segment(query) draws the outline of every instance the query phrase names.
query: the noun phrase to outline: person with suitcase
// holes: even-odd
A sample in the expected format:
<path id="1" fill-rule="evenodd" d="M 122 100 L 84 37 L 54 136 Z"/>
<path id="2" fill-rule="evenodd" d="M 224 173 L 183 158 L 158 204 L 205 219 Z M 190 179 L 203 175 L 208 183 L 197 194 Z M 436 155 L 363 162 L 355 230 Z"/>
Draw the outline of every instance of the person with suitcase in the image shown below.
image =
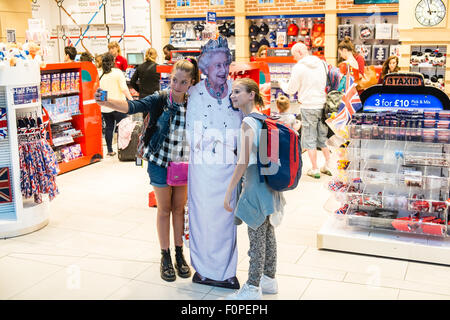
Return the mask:
<path id="1" fill-rule="evenodd" d="M 113 100 L 122 101 L 126 104 L 126 99 L 132 100 L 131 94 L 128 88 L 124 74 L 119 69 L 115 68 L 115 57 L 109 53 L 105 53 L 102 57 L 102 73 L 99 80 L 100 86 L 104 90 L 108 92 L 108 97 Z M 114 132 L 116 125 L 127 116 L 124 114 L 101 104 L 101 111 L 103 119 L 105 123 L 105 138 L 107 146 L 107 156 L 115 156 L 116 154 L 113 149 L 112 145 Z"/>
<path id="2" fill-rule="evenodd" d="M 170 219 L 172 213 L 172 222 L 175 247 L 175 268 L 179 277 L 186 278 L 191 277 L 191 271 L 184 258 L 183 253 L 184 213 L 187 196 L 187 185 L 172 186 L 172 177 L 168 169 L 172 164 L 179 165 L 188 155 L 185 131 L 187 100 L 187 93 L 190 87 L 198 83 L 200 77 L 196 59 L 188 58 L 177 62 L 173 67 L 170 80 L 170 89 L 157 92 L 140 100 L 130 100 L 126 101 L 112 99 L 104 92 L 103 88 L 99 88 L 94 96 L 100 106 L 106 106 L 123 113 L 132 114 L 149 111 L 149 123 L 144 135 L 143 141 L 147 141 L 145 148 L 144 158 L 148 160 L 148 174 L 156 196 L 157 206 L 157 230 L 162 254 L 160 269 L 161 278 L 166 281 L 173 281 L 177 279 L 170 255 Z"/>

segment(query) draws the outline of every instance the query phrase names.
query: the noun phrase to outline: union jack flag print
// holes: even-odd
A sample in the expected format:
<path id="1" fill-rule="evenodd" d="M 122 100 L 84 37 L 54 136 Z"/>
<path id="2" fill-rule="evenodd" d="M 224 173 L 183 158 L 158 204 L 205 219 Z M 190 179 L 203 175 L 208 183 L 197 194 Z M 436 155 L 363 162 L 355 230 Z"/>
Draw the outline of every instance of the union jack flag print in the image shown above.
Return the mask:
<path id="1" fill-rule="evenodd" d="M 7 136 L 7 117 L 6 108 L 0 108 L 0 140 L 3 139 L 5 139 Z"/>
<path id="2" fill-rule="evenodd" d="M 5 167 L 6 168 L 0 168 L 0 203 L 8 203 L 12 201 L 11 186 L 10 181 L 9 168 Z"/>
<path id="3" fill-rule="evenodd" d="M 341 103 L 339 107 L 339 111 L 335 118 L 331 122 L 331 127 L 339 130 L 349 123 L 354 113 L 355 113 L 362 108 L 362 104 L 356 87 L 357 85 L 354 81 L 352 76 L 350 76 L 350 72 L 347 72 L 346 79 L 345 88 L 345 92 L 342 98 Z"/>

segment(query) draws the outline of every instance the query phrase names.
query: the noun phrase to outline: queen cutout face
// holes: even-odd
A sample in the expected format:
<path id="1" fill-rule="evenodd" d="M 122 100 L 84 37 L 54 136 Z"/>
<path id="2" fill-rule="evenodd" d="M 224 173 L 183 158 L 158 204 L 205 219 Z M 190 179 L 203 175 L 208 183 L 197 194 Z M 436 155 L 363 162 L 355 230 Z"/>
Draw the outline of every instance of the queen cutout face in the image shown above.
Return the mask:
<path id="1" fill-rule="evenodd" d="M 208 81 L 214 86 L 220 86 L 225 84 L 227 80 L 229 72 L 229 66 L 228 59 L 227 55 L 223 52 L 218 52 L 211 56 L 207 69 L 207 73 Z"/>

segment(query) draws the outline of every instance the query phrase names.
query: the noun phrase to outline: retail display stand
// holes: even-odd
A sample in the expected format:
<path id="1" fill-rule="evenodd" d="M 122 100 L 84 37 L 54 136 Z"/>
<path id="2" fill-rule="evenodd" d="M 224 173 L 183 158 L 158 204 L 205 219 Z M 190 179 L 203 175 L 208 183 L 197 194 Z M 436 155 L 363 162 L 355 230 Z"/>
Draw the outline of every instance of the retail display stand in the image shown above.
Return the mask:
<path id="1" fill-rule="evenodd" d="M 2 65 L 0 71 L 0 106 L 2 110 L 2 116 L 0 120 L 2 135 L 0 141 L 0 238 L 9 238 L 29 233 L 40 229 L 48 224 L 49 214 L 49 197 L 43 197 L 42 203 L 38 204 L 31 199 L 23 199 L 21 191 L 21 178 L 17 129 L 17 114 L 31 114 L 43 117 L 39 92 L 40 76 L 38 64 L 33 61 L 21 62 L 13 67 Z"/>
<path id="2" fill-rule="evenodd" d="M 416 74 L 391 74 L 386 77 L 384 84 L 371 87 L 362 94 L 363 112 L 354 114 L 348 129 L 350 142 L 347 148 L 348 166 L 343 177 L 335 177 L 329 184 L 336 198 L 343 206 L 327 220 L 317 235 L 317 248 L 436 263 L 450 265 L 449 189 L 450 139 L 450 99 L 440 90 L 430 86 L 425 86 L 423 76 Z"/>
<path id="3" fill-rule="evenodd" d="M 74 62 L 70 63 L 47 64 L 41 71 L 41 91 L 43 107 L 50 120 L 51 125 L 47 138 L 57 155 L 61 174 L 101 160 L 103 156 L 102 139 L 102 121 L 100 107 L 95 101 L 94 94 L 98 84 L 98 73 L 95 65 L 90 62 Z"/>

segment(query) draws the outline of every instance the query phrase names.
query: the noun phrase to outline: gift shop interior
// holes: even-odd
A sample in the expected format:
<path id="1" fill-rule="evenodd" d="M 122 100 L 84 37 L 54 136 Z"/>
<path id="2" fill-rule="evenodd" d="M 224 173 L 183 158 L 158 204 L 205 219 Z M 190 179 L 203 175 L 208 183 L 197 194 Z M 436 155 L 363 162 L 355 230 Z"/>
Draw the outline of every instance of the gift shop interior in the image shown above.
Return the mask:
<path id="1" fill-rule="evenodd" d="M 181 278 L 169 283 L 160 277 L 161 249 L 157 231 L 157 206 L 146 163 L 137 153 L 144 117 L 140 115 L 125 116 L 114 122 L 112 152 L 106 140 L 106 114 L 96 95 L 105 71 L 99 62 L 112 52 L 117 71 L 134 101 L 144 97 L 141 66 L 150 62 L 156 64 L 153 74 L 159 79 L 156 90 L 169 89 L 173 64 L 188 57 L 199 58 L 206 43 L 215 39 L 217 47 L 227 45 L 232 57 L 228 79 L 251 78 L 258 84 L 265 103 L 258 109 L 267 116 L 281 117 L 277 102 L 282 95 L 288 97 L 289 112 L 301 125 L 297 132 L 302 141 L 311 127 L 302 116 L 301 88 L 290 94 L 283 91 L 302 62 L 290 49 L 302 42 L 309 54 L 323 63 L 327 79 L 327 107 L 337 95 L 339 99 L 320 120 L 328 129 L 326 145 L 332 155 L 328 163 L 331 176 L 322 172 L 315 177 L 308 173 L 313 164 L 308 150 L 302 153 L 302 175 L 297 188 L 282 193 L 286 200 L 283 221 L 276 229 L 278 294 L 263 295 L 263 299 L 304 300 L 397 300 L 450 299 L 450 175 L 450 66 L 446 59 L 450 44 L 449 0 L 149 0 L 91 1 L 77 0 L 0 1 L 0 241 L 0 299 L 73 299 L 104 300 L 108 299 L 215 300 L 228 296 L 233 290 L 194 283 L 192 278 Z M 250 244 L 246 224 L 237 226 L 237 277 L 242 285 L 248 278 Z M 189 211 L 185 213 L 184 255 L 192 270 L 189 245 Z M 351 43 L 351 58 L 344 58 L 342 43 Z M 325 164 L 325 154 L 317 149 L 317 166 Z M 391 69 L 389 60 L 397 63 Z"/>

